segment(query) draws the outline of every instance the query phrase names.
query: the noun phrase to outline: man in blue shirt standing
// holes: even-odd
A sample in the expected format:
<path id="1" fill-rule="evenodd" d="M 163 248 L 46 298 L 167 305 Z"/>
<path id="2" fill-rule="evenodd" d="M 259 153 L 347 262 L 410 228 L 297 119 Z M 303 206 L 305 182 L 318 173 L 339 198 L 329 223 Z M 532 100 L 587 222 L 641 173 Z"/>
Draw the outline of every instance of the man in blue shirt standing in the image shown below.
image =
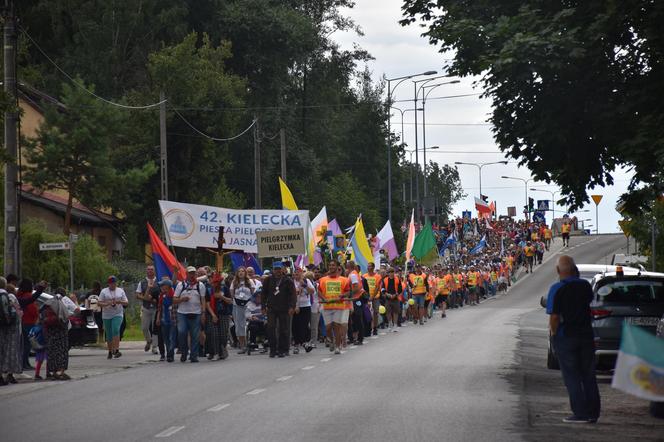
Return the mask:
<path id="1" fill-rule="evenodd" d="M 591 322 L 590 304 L 593 298 L 592 288 L 588 282 L 579 278 L 574 261 L 570 256 L 563 255 L 558 259 L 557 270 L 560 280 L 550 288 L 547 303 L 547 312 L 550 316 L 549 325 L 555 352 L 558 359 L 563 379 L 568 392 L 573 415 L 562 420 L 566 423 L 596 423 L 600 413 L 600 397 L 595 374 L 594 347 L 594 337 Z"/>

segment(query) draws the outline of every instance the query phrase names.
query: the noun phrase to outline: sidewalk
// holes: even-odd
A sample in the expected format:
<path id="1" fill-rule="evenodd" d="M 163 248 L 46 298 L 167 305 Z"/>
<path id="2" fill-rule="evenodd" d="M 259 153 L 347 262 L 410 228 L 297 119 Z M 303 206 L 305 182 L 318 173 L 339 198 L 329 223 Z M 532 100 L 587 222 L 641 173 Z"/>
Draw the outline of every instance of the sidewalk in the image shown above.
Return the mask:
<path id="1" fill-rule="evenodd" d="M 97 347 L 72 348 L 70 351 L 69 368 L 67 372 L 72 379 L 71 381 L 55 381 L 47 380 L 33 381 L 34 371 L 25 372 L 17 376 L 18 384 L 0 387 L 0 401 L 5 396 L 10 395 L 14 396 L 46 388 L 63 383 L 106 374 L 154 363 L 158 363 L 160 355 L 154 355 L 150 352 L 144 352 L 144 341 L 127 341 L 120 344 L 122 358 L 107 360 L 107 350 L 101 346 Z M 45 363 L 41 371 L 41 376 L 45 378 Z M 32 359 L 30 364 L 35 365 Z"/>
<path id="2" fill-rule="evenodd" d="M 526 423 L 519 422 L 517 426 L 525 439 L 539 442 L 544 440 L 549 441 L 565 440 L 599 441 L 616 440 L 664 441 L 664 420 L 649 416 L 649 402 L 623 393 L 611 387 L 611 372 L 598 373 L 598 382 L 600 391 L 602 411 L 599 422 L 593 425 L 572 425 L 562 423 L 562 418 L 570 414 L 568 396 L 559 370 L 546 369 L 547 330 L 542 322 L 543 309 L 533 311 L 522 316 L 519 322 L 519 343 L 513 372 L 506 377 L 513 387 L 513 391 L 521 397 L 522 415 L 527 416 Z"/>

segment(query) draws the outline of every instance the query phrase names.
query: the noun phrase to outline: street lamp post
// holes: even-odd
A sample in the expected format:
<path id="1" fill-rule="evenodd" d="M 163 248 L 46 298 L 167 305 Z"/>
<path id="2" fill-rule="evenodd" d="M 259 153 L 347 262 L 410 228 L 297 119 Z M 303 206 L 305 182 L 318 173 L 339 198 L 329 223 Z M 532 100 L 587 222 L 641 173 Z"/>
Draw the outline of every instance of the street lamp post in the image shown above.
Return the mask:
<path id="1" fill-rule="evenodd" d="M 426 157 L 427 144 L 426 141 L 426 117 L 425 112 L 426 104 L 426 100 L 429 94 L 436 88 L 440 86 L 460 83 L 460 80 L 451 80 L 453 81 L 444 82 L 431 85 L 423 84 L 420 88 L 422 91 L 423 96 L 422 101 L 422 113 L 423 135 L 423 151 L 424 173 L 424 186 L 423 190 L 425 199 L 428 195 L 427 174 L 427 169 L 428 165 Z M 429 148 L 434 150 L 434 147 Z"/>
<path id="2" fill-rule="evenodd" d="M 525 196 L 526 220 L 530 222 L 530 213 L 528 209 L 528 183 L 533 180 L 531 179 L 533 178 L 525 179 L 517 177 L 502 176 L 501 178 L 506 179 L 518 180 L 523 182 L 525 187 Z"/>
<path id="3" fill-rule="evenodd" d="M 388 193 L 387 197 L 388 201 L 388 221 L 391 222 L 392 218 L 392 184 L 391 160 L 392 152 L 391 129 L 390 121 L 391 115 L 389 108 L 392 102 L 392 94 L 397 87 L 405 80 L 419 76 L 428 75 L 433 75 L 437 74 L 437 71 L 426 71 L 426 72 L 388 79 L 386 79 L 388 88 L 388 99 L 387 103 L 388 107 L 388 131 L 387 154 L 388 176 Z M 391 81 L 399 81 L 392 89 L 391 85 Z"/>
<path id="4" fill-rule="evenodd" d="M 555 195 L 556 193 L 560 193 L 560 191 L 551 191 L 543 189 L 531 188 L 530 187 L 530 191 L 534 191 L 545 192 L 551 194 L 552 208 L 552 226 L 555 219 Z"/>
<path id="5" fill-rule="evenodd" d="M 479 187 L 480 199 L 482 199 L 482 169 L 484 166 L 498 164 L 504 164 L 505 166 L 509 162 L 504 160 L 502 161 L 482 163 L 473 163 L 461 162 L 457 161 L 453 164 L 458 165 L 469 165 L 478 167 L 479 175 Z"/>

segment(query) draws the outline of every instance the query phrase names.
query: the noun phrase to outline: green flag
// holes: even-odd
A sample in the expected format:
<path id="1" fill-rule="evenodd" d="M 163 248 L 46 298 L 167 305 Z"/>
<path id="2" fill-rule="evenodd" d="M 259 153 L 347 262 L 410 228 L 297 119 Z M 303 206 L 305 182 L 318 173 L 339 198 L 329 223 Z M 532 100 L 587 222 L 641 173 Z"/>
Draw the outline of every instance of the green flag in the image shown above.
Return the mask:
<path id="1" fill-rule="evenodd" d="M 438 257 L 438 251 L 434 234 L 432 228 L 431 223 L 427 220 L 425 225 L 415 238 L 412 250 L 412 254 L 416 257 L 418 262 L 426 265 L 434 263 Z"/>

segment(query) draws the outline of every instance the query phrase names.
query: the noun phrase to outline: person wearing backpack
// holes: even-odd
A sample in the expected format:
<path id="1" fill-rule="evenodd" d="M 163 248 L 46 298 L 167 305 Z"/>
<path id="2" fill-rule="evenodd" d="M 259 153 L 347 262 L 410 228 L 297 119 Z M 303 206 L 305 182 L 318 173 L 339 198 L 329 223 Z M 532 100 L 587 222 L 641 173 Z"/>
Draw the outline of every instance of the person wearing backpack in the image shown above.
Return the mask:
<path id="1" fill-rule="evenodd" d="M 0 277 L 0 386 L 8 385 L 6 383 L 17 383 L 14 375 L 22 372 L 21 350 L 22 346 L 22 342 L 20 324 L 20 307 L 17 299 L 14 294 L 7 292 L 7 281 L 4 277 Z"/>
<path id="2" fill-rule="evenodd" d="M 44 328 L 47 352 L 48 356 L 47 361 L 47 379 L 51 376 L 55 380 L 69 380 L 70 378 L 65 372 L 68 368 L 69 348 L 68 333 L 70 312 L 63 301 L 63 296 L 57 293 L 60 289 L 56 289 L 56 294 L 46 301 L 40 313 L 40 321 Z"/>
<path id="3" fill-rule="evenodd" d="M 204 284 L 197 279 L 197 269 L 190 265 L 187 269 L 187 279 L 176 286 L 173 302 L 178 306 L 177 321 L 179 348 L 181 352 L 180 362 L 186 362 L 189 351 L 189 342 L 191 342 L 191 350 L 190 361 L 197 364 L 199 353 L 199 338 L 201 323 L 201 314 L 205 312 L 206 306 L 206 289 Z"/>

